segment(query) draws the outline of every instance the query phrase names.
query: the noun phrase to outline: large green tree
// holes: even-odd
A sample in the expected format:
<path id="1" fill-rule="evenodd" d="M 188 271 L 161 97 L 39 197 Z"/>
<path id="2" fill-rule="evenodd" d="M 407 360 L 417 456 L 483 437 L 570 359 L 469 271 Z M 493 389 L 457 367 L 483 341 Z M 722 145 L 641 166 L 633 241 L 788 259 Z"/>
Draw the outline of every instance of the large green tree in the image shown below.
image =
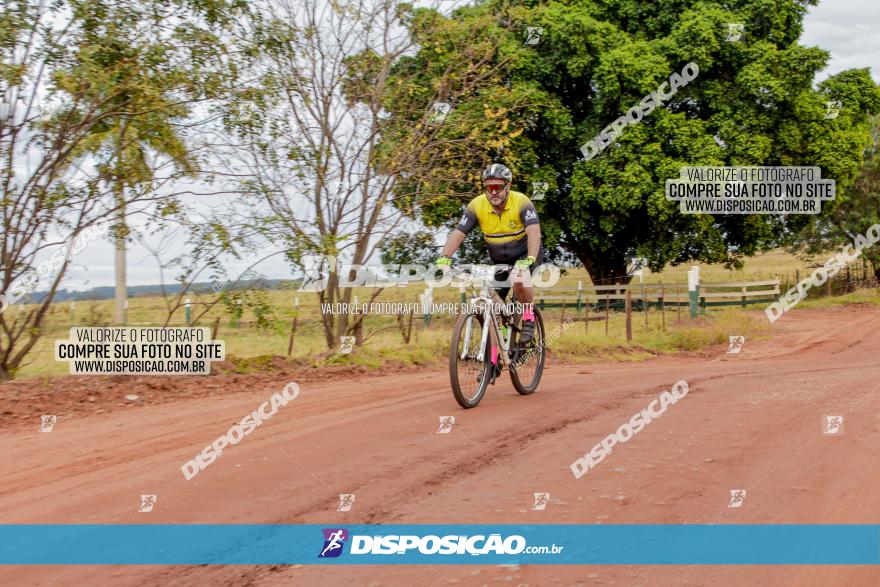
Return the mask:
<path id="1" fill-rule="evenodd" d="M 401 61 L 400 70 L 420 69 L 425 88 L 458 57 L 463 41 L 448 32 L 466 28 L 478 36 L 504 36 L 486 69 L 498 81 L 454 105 L 459 113 L 484 112 L 485 122 L 474 126 L 484 139 L 484 150 L 470 161 L 473 170 L 488 160 L 504 161 L 514 170 L 516 187 L 528 192 L 531 181 L 545 181 L 551 185 L 546 198 L 538 204 L 549 246 L 562 246 L 582 260 L 594 281 L 624 280 L 628 255 L 646 256 L 652 269 L 692 259 L 738 266 L 744 256 L 784 243 L 811 223 L 811 216 L 738 215 L 684 215 L 664 196 L 664 184 L 686 165 L 816 165 L 837 182 L 837 200 L 825 208 L 826 215 L 848 198 L 870 134 L 868 116 L 880 109 L 880 95 L 867 70 L 848 70 L 813 86 L 814 77 L 828 63 L 828 51 L 798 44 L 806 11 L 817 0 L 742 0 L 725 2 L 705 0 L 579 0 L 548 2 L 490 0 L 443 16 L 429 10 L 416 10 L 409 26 L 421 49 L 418 54 Z M 627 126 L 615 142 L 587 161 L 579 148 L 691 62 L 700 68 L 697 77 L 637 123 Z M 446 223 L 477 187 L 472 175 L 461 174 L 455 189 L 436 183 L 425 192 L 471 193 L 443 199 L 434 197 L 422 207 L 424 221 L 436 225 Z M 841 115 L 827 118 L 826 102 L 841 101 Z M 528 26 L 542 29 L 538 43 L 526 43 Z M 447 131 L 462 132 L 462 125 Z"/>
<path id="2" fill-rule="evenodd" d="M 807 226 L 797 237 L 792 244 L 792 251 L 811 256 L 839 251 L 844 244 L 852 243 L 857 236 L 864 235 L 868 228 L 880 222 L 880 117 L 876 117 L 872 120 L 873 132 L 873 140 L 864 152 L 864 160 L 857 174 L 856 180 L 846 199 L 836 206 L 834 210 Z M 880 279 L 880 251 L 876 245 L 863 249 L 862 256 L 871 262 L 875 278 Z"/>

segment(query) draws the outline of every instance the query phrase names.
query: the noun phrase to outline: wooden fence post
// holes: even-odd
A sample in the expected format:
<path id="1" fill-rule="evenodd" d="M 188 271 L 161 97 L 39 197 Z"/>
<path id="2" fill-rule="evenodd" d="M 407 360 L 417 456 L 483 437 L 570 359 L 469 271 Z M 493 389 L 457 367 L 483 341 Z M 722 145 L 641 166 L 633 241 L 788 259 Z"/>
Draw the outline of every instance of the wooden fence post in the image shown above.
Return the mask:
<path id="1" fill-rule="evenodd" d="M 212 331 L 212 340 L 216 340 L 218 336 L 219 329 L 220 317 L 219 316 L 215 318 L 215 320 L 214 325 Z"/>
<path id="2" fill-rule="evenodd" d="M 589 321 L 590 305 L 589 298 L 588 296 L 585 306 L 585 334 L 588 334 L 589 330 Z"/>
<path id="3" fill-rule="evenodd" d="M 676 306 L 677 322 L 680 323 L 681 321 L 681 307 L 680 292 L 676 290 Z"/>
<path id="4" fill-rule="evenodd" d="M 291 325 L 291 329 L 289 337 L 289 342 L 287 352 L 287 356 L 291 356 L 294 343 L 294 339 L 297 326 L 297 317 L 295 316 L 292 321 Z"/>
<path id="5" fill-rule="evenodd" d="M 609 298 L 610 294 L 606 292 L 605 309 L 605 335 L 608 336 L 609 324 Z"/>
<path id="6" fill-rule="evenodd" d="M 295 331 L 296 331 L 299 309 L 300 301 L 298 295 L 294 299 L 294 317 L 291 324 L 291 331 L 289 337 L 289 342 L 287 352 L 287 356 L 291 356 L 294 343 Z"/>
<path id="7" fill-rule="evenodd" d="M 631 289 L 627 286 L 625 297 L 625 310 L 626 332 L 626 339 L 628 343 L 632 340 L 632 327 L 631 320 L 632 306 L 632 302 Z"/>
<path id="8" fill-rule="evenodd" d="M 665 309 L 664 288 L 662 282 L 660 284 L 660 294 L 659 301 L 661 313 L 661 326 L 662 332 L 666 332 Z"/>

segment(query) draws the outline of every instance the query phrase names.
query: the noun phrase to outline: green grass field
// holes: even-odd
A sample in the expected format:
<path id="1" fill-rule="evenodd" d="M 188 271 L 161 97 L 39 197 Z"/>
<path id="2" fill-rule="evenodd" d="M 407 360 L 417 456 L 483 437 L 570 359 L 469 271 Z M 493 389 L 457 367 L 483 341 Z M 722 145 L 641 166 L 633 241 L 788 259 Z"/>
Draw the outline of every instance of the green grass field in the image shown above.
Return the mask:
<path id="1" fill-rule="evenodd" d="M 446 360 L 454 315 L 436 315 L 427 328 L 420 317 L 414 317 L 412 339 L 405 345 L 395 317 L 371 316 L 365 318 L 364 343 L 349 355 L 337 355 L 326 347 L 320 321 L 320 309 L 315 293 L 298 293 L 291 289 L 265 292 L 277 318 L 270 329 L 256 329 L 254 315 L 246 310 L 238 326 L 219 304 L 199 320 L 198 325 L 211 326 L 220 317 L 218 338 L 225 341 L 227 357 L 235 357 L 240 372 L 260 370 L 270 356 L 286 356 L 292 319 L 297 315 L 297 326 L 292 357 L 295 361 L 318 366 L 330 362 L 347 363 L 377 367 L 390 360 L 408 364 L 442 364 Z M 625 338 L 625 320 L 622 313 L 612 312 L 606 336 L 604 320 L 595 320 L 603 315 L 594 312 L 588 326 L 572 307 L 566 310 L 565 320 L 578 317 L 579 323 L 569 328 L 552 344 L 551 353 L 569 360 L 607 358 L 622 360 L 639 360 L 656 354 L 699 349 L 709 345 L 725 343 L 730 335 L 761 337 L 769 335 L 769 324 L 754 312 L 765 306 L 756 305 L 749 311 L 710 308 L 705 316 L 690 321 L 685 308 L 678 322 L 675 310 L 666 310 L 666 332 L 662 330 L 660 313 L 652 308 L 646 328 L 642 312 L 633 314 L 633 342 L 627 345 Z M 69 326 L 109 325 L 113 307 L 113 300 L 77 302 L 73 308 L 66 302 L 53 305 L 43 335 L 17 376 L 25 378 L 66 374 L 69 364 L 54 360 L 54 340 L 67 338 Z M 702 282 L 765 280 L 800 270 L 803 274 L 812 260 L 804 261 L 783 252 L 773 252 L 747 260 L 742 271 L 729 271 L 722 266 L 702 265 L 701 273 Z M 130 325 L 162 325 L 167 314 L 165 302 L 161 297 L 130 298 L 128 321 Z M 860 302 L 880 304 L 875 289 L 833 298 L 803 301 L 800 307 Z M 375 301 L 417 302 L 425 287 L 413 284 L 386 289 Z M 684 283 L 690 264 L 645 274 L 645 283 Z M 544 313 L 546 335 L 551 335 L 562 323 L 562 310 L 548 308 Z M 575 289 L 578 281 L 590 283 L 585 271 L 578 269 L 564 274 L 559 287 Z M 458 289 L 444 288 L 434 291 L 434 303 L 459 302 L 460 296 Z M 214 296 L 189 295 L 196 315 L 201 304 Z M 368 301 L 372 289 L 356 288 L 353 293 L 361 303 Z M 184 310 L 179 309 L 170 325 L 185 325 Z M 21 307 L 12 307 L 7 312 L 19 312 Z M 293 303 L 297 298 L 299 302 L 298 312 Z"/>

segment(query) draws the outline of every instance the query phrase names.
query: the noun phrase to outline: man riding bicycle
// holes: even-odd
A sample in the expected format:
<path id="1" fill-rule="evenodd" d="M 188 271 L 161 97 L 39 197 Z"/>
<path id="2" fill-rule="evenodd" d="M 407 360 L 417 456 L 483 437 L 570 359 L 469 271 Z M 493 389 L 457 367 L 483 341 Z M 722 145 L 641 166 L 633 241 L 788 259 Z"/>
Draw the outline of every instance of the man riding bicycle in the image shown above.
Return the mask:
<path id="1" fill-rule="evenodd" d="M 534 338 L 535 320 L 532 304 L 534 299 L 531 279 L 523 279 L 525 270 L 532 272 L 542 263 L 541 234 L 537 212 L 528 197 L 522 193 L 510 190 L 512 175 L 510 169 L 503 165 L 495 163 L 488 166 L 482 174 L 482 180 L 486 193 L 471 200 L 458 224 L 448 238 L 441 255 L 436 262 L 437 266 L 451 266 L 451 257 L 458 249 L 467 235 L 478 222 L 483 232 L 490 258 L 496 265 L 514 265 L 513 288 L 517 300 L 524 304 L 522 331 L 519 340 L 523 345 Z M 496 283 L 507 283 L 512 274 L 509 268 L 496 271 L 494 279 Z M 496 289 L 501 299 L 506 299 L 509 287 L 504 286 Z"/>

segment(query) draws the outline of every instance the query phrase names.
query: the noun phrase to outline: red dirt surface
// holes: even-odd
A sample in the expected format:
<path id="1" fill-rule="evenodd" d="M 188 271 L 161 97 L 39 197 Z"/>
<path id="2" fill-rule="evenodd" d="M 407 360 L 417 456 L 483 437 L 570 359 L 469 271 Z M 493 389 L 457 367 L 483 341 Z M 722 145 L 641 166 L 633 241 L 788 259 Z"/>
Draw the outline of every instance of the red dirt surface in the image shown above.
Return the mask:
<path id="1" fill-rule="evenodd" d="M 507 379 L 491 388 L 479 408 L 462 411 L 452 397 L 446 372 L 441 369 L 301 383 L 301 395 L 188 483 L 179 467 L 290 380 L 289 374 L 164 379 L 154 404 L 122 407 L 131 382 L 117 377 L 113 392 L 93 379 L 95 401 L 105 413 L 80 413 L 63 400 L 38 405 L 43 412 L 60 415 L 52 433 L 40 433 L 38 416 L 25 425 L 7 405 L 10 387 L 29 399 L 20 383 L 0 387 L 10 423 L 0 433 L 0 523 L 451 523 L 762 523 L 880 523 L 880 418 L 878 414 L 878 308 L 795 311 L 774 324 L 772 341 L 747 340 L 741 354 L 726 354 L 726 346 L 700 356 L 670 356 L 639 363 L 548 364 L 540 389 L 531 396 L 518 396 Z M 861 585 L 880 585 L 880 568 L 855 566 L 444 566 L 150 566 L 0 567 L 1 585 L 458 585 Z M 679 379 L 687 380 L 691 392 L 580 479 L 575 479 L 568 466 Z M 843 435 L 822 435 L 822 417 L 844 415 Z M 141 493 L 159 496 L 153 513 L 137 513 Z M 340 492 L 357 494 L 351 512 L 336 512 Z M 533 492 L 550 492 L 547 510 L 531 511 Z M 748 491 L 742 508 L 728 508 L 731 488 Z M 437 434 L 440 415 L 457 418 L 451 434 Z M 62 385 L 53 397 L 65 397 Z"/>

